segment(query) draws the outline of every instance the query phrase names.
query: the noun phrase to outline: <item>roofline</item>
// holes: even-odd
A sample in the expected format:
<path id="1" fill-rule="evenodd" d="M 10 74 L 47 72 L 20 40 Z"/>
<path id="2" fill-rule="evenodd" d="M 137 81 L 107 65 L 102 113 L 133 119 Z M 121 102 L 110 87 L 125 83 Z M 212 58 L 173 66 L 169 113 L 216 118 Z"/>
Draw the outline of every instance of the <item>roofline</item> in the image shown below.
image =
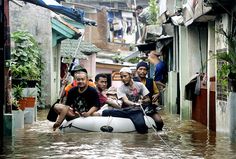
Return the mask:
<path id="1" fill-rule="evenodd" d="M 74 5 L 78 7 L 90 8 L 100 10 L 100 9 L 95 6 L 84 4 L 80 3 L 68 2 L 60 2 L 63 4 L 69 4 Z"/>
<path id="2" fill-rule="evenodd" d="M 117 66 L 126 67 L 133 67 L 131 66 L 136 64 L 133 64 L 131 65 L 125 64 L 111 63 L 97 62 L 96 63 L 96 64 L 109 65 Z"/>
<path id="3" fill-rule="evenodd" d="M 74 26 L 64 21 L 59 15 L 56 15 L 53 17 L 52 18 L 57 20 L 69 28 L 75 32 L 80 36 L 82 35 L 82 32 L 78 29 L 74 27 Z"/>

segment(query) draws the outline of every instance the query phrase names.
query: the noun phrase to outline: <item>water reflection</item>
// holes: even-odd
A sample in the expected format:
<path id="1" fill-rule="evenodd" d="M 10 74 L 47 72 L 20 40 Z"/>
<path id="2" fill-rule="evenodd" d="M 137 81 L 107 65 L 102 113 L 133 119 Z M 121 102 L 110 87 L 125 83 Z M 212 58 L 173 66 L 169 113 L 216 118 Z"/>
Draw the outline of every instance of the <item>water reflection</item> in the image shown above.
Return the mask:
<path id="1" fill-rule="evenodd" d="M 133 159 L 138 158 L 146 158 L 150 159 L 165 158 L 227 158 L 236 158 L 236 145 L 230 142 L 229 137 L 209 131 L 202 125 L 193 121 L 180 121 L 177 116 L 166 115 L 163 111 L 162 115 L 166 125 L 163 132 L 159 132 L 160 137 L 153 132 L 144 135 L 133 133 L 93 133 L 95 132 L 87 133 L 71 133 L 65 134 L 58 132 L 52 132 L 52 123 L 45 120 L 47 111 L 43 110 L 38 112 L 38 122 L 32 125 L 25 126 L 26 129 L 18 130 L 15 137 L 11 138 L 5 138 L 5 145 L 3 149 L 4 151 L 3 155 L 0 155 L 0 158 L 83 158 L 89 159 L 100 158 L 104 159 L 117 158 L 129 158 Z M 170 147 L 168 147 L 159 137 L 163 138 Z"/>

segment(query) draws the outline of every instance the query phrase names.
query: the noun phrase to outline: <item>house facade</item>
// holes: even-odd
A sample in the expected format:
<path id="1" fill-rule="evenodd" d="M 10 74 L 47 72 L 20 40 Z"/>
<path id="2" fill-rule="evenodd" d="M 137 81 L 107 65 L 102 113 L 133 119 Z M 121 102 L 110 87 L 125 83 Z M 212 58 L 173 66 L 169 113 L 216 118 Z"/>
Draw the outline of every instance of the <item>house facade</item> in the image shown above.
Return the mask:
<path id="1" fill-rule="evenodd" d="M 123 64 L 115 62 L 112 58 L 118 54 L 119 54 L 123 57 L 127 56 L 136 50 L 130 51 L 129 52 L 131 44 L 135 42 L 135 34 L 124 34 L 121 39 L 119 36 L 114 36 L 114 32 L 111 29 L 109 23 L 115 19 L 128 19 L 133 23 L 133 27 L 135 26 L 133 14 L 129 5 L 127 3 L 129 2 L 125 1 L 92 1 L 85 0 L 83 1 L 74 1 L 70 3 L 62 3 L 64 4 L 71 5 L 76 8 L 80 8 L 86 11 L 87 17 L 88 17 L 97 21 L 97 27 L 85 27 L 84 41 L 92 43 L 102 50 L 88 59 L 79 60 L 81 65 L 88 69 L 88 72 L 91 72 L 90 78 L 94 79 L 95 75 L 99 73 L 106 73 L 112 81 L 112 74 L 119 71 L 123 66 L 131 66 L 131 63 Z M 96 9 L 96 12 L 88 11 L 87 12 L 86 8 L 92 8 Z M 126 33 L 127 30 L 122 27 L 122 32 Z M 128 21 L 119 21 L 123 24 Z M 133 41 L 127 41 L 127 39 L 133 39 Z M 125 38 L 129 36 L 132 38 Z M 92 3 L 92 6 L 88 5 Z"/>
<path id="2" fill-rule="evenodd" d="M 228 33 L 235 30 L 235 22 L 234 17 L 235 9 L 235 5 L 232 1 L 224 0 L 207 1 L 199 0 L 173 0 L 159 0 L 160 14 L 160 18 L 162 21 L 162 26 L 171 25 L 174 32 L 173 36 L 172 55 L 173 58 L 168 61 L 169 68 L 168 77 L 168 85 L 166 93 L 166 106 L 169 111 L 174 114 L 179 114 L 181 119 L 193 119 L 207 126 L 207 128 L 217 132 L 230 133 L 230 115 L 229 96 L 223 93 L 220 83 L 217 82 L 217 69 L 221 69 L 220 62 L 213 58 L 212 57 L 217 53 L 227 50 L 226 39 L 218 31 L 221 29 Z M 189 87 L 193 82 L 198 80 L 196 77 L 200 75 L 200 82 L 196 82 L 198 85 L 198 95 L 195 94 L 193 98 L 190 99 L 186 98 L 186 94 Z M 189 89 L 193 90 L 194 88 Z"/>
<path id="3" fill-rule="evenodd" d="M 23 6 L 17 5 L 14 3 L 10 3 L 10 28 L 12 32 L 19 30 L 26 30 L 30 32 L 36 39 L 38 43 L 41 50 L 42 57 L 44 65 L 43 73 L 41 78 L 42 90 L 42 95 L 40 99 L 43 104 L 39 106 L 44 107 L 48 105 L 52 105 L 56 100 L 59 96 L 60 86 L 60 75 L 61 57 L 60 46 L 62 41 L 66 39 L 78 39 L 81 35 L 79 29 L 84 30 L 85 26 L 79 23 L 68 19 L 64 19 L 60 16 L 56 15 L 49 10 L 29 3 L 25 4 L 24 2 L 18 2 Z"/>

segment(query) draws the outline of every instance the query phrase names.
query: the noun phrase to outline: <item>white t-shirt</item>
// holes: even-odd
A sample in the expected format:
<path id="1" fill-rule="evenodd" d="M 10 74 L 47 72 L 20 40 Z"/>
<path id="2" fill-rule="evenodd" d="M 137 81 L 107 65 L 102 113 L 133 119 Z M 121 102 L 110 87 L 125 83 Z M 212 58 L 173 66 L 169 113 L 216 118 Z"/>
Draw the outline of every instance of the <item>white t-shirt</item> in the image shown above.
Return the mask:
<path id="1" fill-rule="evenodd" d="M 134 80 L 133 87 L 133 88 L 130 87 L 123 84 L 117 89 L 117 93 L 118 99 L 120 99 L 126 96 L 130 101 L 134 102 L 138 102 L 138 101 L 142 95 L 143 97 L 149 94 L 149 91 L 148 90 L 143 83 L 139 82 L 135 82 Z"/>

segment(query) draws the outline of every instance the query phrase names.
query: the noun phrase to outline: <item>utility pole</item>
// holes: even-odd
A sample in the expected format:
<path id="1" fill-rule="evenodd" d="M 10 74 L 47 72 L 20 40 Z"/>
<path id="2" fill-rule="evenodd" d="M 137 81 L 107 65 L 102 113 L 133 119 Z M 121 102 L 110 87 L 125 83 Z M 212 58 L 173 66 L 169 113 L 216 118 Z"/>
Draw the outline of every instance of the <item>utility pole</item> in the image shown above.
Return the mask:
<path id="1" fill-rule="evenodd" d="M 0 20 L 1 28 L 3 28 L 4 29 L 0 29 L 0 34 L 2 38 L 0 38 L 0 93 L 0 133 L 1 147 L 2 149 L 4 144 L 3 140 L 3 136 L 7 135 L 9 134 L 5 134 L 5 130 L 4 126 L 5 122 L 4 117 L 5 113 L 11 113 L 12 109 L 11 104 L 11 98 L 10 94 L 11 88 L 11 83 L 9 71 L 10 63 L 10 36 L 9 16 L 9 0 L 0 0 L 0 5 L 1 9 L 0 16 Z"/>
<path id="2" fill-rule="evenodd" d="M 12 113 L 11 95 L 11 75 L 9 69 L 10 71 L 10 61 L 11 57 L 10 46 L 10 33 L 9 16 L 9 0 L 4 0 L 4 36 L 4 63 L 3 61 L 4 67 L 4 107 L 4 113 Z"/>
<path id="3" fill-rule="evenodd" d="M 0 147 L 3 148 L 3 123 L 4 101 L 5 92 L 4 91 L 4 43 L 5 39 L 4 35 L 4 29 L 0 29 L 0 37 L 4 37 L 4 38 L 0 38 L 0 93 L 1 91 L 0 96 Z M 0 28 L 4 28 L 4 7 L 3 0 L 0 0 Z M 0 150 L 0 154 L 2 151 L 3 150 Z"/>

